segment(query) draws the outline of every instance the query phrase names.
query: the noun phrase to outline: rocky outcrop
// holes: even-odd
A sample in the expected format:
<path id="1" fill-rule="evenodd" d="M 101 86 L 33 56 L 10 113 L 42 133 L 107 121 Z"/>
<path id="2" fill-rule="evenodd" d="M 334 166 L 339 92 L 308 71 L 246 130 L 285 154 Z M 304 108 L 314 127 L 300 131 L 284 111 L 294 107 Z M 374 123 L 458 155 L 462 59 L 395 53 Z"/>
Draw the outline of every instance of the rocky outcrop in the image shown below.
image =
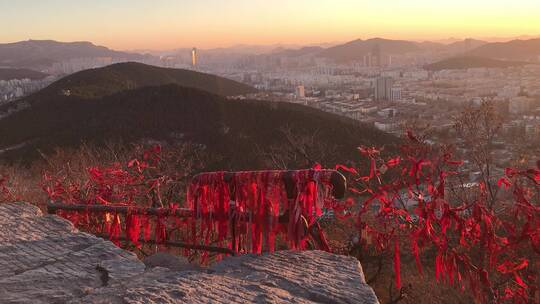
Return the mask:
<path id="1" fill-rule="evenodd" d="M 33 205 L 21 203 L 11 203 L 9 204 L 0 204 L 0 303 L 64 303 L 69 300 L 84 297 L 88 292 L 107 284 L 113 284 L 117 281 L 122 281 L 145 272 L 145 267 L 134 254 L 123 250 L 104 240 L 79 231 L 69 222 L 57 216 L 43 216 L 40 210 Z"/>
<path id="2" fill-rule="evenodd" d="M 55 216 L 42 215 L 38 208 L 28 204 L 12 203 L 0 205 L 0 303 L 234 303 L 377 303 L 377 298 L 365 281 L 361 266 L 354 258 L 335 255 L 320 251 L 284 251 L 261 256 L 250 255 L 228 258 L 208 268 L 200 268 L 189 265 L 183 260 L 161 254 L 147 259 L 143 264 L 136 256 L 115 246 L 109 242 L 77 230 L 67 221 Z"/>

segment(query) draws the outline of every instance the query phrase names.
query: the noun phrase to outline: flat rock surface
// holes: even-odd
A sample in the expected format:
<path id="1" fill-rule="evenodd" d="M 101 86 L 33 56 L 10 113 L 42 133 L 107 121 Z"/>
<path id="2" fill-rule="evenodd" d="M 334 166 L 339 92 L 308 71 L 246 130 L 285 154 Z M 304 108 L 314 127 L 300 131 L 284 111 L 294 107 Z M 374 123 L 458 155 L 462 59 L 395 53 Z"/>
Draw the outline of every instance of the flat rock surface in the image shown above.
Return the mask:
<path id="1" fill-rule="evenodd" d="M 56 216 L 43 215 L 37 207 L 22 203 L 0 204 L 0 303 L 378 303 L 375 293 L 365 282 L 361 266 L 354 258 L 335 255 L 320 251 L 284 251 L 261 256 L 249 255 L 228 258 L 208 268 L 181 271 L 163 267 L 146 267 L 134 254 L 117 247 L 110 242 L 79 231 L 69 222 Z"/>

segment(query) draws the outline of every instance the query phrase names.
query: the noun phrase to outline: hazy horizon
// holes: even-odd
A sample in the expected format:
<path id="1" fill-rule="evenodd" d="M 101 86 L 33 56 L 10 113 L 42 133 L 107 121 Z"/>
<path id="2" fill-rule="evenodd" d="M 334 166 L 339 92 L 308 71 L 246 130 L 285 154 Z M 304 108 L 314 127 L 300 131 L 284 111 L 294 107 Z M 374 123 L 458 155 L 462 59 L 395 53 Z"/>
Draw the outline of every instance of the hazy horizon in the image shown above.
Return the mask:
<path id="1" fill-rule="evenodd" d="M 204 0 L 195 3 L 169 0 L 147 1 L 138 0 L 94 1 L 90 3 L 76 3 L 66 0 L 39 1 L 21 0 L 0 3 L 0 26 L 11 30 L 0 32 L 0 43 L 28 40 L 87 41 L 119 50 L 166 50 L 196 46 L 204 49 L 245 45 L 304 45 L 347 41 L 377 37 L 419 41 L 429 41 L 446 40 L 453 37 L 483 39 L 487 37 L 515 37 L 540 35 L 540 18 L 536 15 L 540 8 L 540 2 L 531 0 L 511 1 L 496 1 L 480 0 L 474 2 L 460 0 L 449 3 L 435 3 L 424 0 L 403 1 L 391 4 L 377 2 L 345 0 L 336 3 L 325 0 L 285 2 L 280 0 L 269 3 L 260 0 L 252 1 L 234 0 L 230 1 Z"/>
<path id="2" fill-rule="evenodd" d="M 227 49 L 247 47 L 260 48 L 284 47 L 285 48 L 299 48 L 313 46 L 332 46 L 347 43 L 359 39 L 363 40 L 378 39 L 397 40 L 396 39 L 385 37 L 360 37 L 345 41 L 340 41 L 322 42 L 318 43 L 314 42 L 309 42 L 302 44 L 271 42 L 266 44 L 257 44 L 239 43 L 213 47 L 201 48 L 196 45 L 186 45 L 167 49 L 149 48 L 117 49 L 108 45 L 101 44 L 94 41 L 86 40 L 72 40 L 68 41 L 51 38 L 46 38 L 40 39 L 30 38 L 21 40 L 7 41 L 0 41 L 0 44 L 16 43 L 26 41 L 52 41 L 64 43 L 89 42 L 97 46 L 102 46 L 113 50 L 129 52 L 145 51 L 154 52 L 163 52 L 172 51 L 180 49 L 189 49 L 196 47 L 200 50 L 206 50 Z M 461 41 L 468 39 L 479 40 L 487 42 L 504 42 L 516 40 L 540 39 L 540 35 L 517 35 L 519 36 L 507 37 L 451 37 L 439 39 L 427 39 L 423 40 L 407 39 L 398 39 L 400 40 L 418 42 L 431 42 L 445 44 L 450 44 L 454 42 Z"/>

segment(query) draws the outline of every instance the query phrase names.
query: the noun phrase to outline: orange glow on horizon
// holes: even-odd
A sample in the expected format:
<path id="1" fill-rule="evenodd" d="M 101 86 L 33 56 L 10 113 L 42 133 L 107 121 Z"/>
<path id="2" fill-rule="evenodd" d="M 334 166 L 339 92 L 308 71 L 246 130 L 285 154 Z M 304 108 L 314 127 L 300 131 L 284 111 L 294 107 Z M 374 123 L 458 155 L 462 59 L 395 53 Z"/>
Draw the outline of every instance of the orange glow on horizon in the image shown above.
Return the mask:
<path id="1" fill-rule="evenodd" d="M 343 42 L 361 38 L 366 39 L 375 37 L 410 40 L 438 40 L 452 37 L 461 38 L 515 37 L 522 35 L 540 36 L 540 0 L 477 0 L 473 1 L 455 0 L 450 3 L 421 0 L 368 1 L 360 0 L 298 0 L 294 1 L 232 0 L 226 1 L 212 0 L 186 1 L 162 0 L 150 1 L 136 0 L 94 1 L 90 3 L 77 3 L 67 0 L 40 1 L 20 0 L 0 4 L 0 27 L 9 29 L 0 32 L 0 43 L 31 39 L 51 39 L 63 41 L 91 41 L 97 44 L 121 50 L 138 49 L 210 48 L 244 44 L 305 44 L 329 42 Z"/>

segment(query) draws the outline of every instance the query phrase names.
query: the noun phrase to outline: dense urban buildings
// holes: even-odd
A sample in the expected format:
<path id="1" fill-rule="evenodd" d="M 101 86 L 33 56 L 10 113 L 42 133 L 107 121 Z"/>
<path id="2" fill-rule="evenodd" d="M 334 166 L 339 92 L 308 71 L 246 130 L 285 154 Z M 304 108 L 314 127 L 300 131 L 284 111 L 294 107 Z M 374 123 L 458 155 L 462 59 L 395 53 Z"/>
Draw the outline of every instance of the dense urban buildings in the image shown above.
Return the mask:
<path id="1" fill-rule="evenodd" d="M 455 47 L 445 51 L 417 48 L 416 44 L 380 39 L 350 42 L 366 44 L 363 54 L 342 54 L 347 60 L 327 58 L 318 54 L 322 48 L 313 48 L 265 50 L 260 53 L 239 49 L 200 50 L 196 48 L 176 50 L 159 56 L 141 56 L 135 61 L 171 68 L 192 69 L 221 76 L 243 82 L 261 90 L 256 94 L 235 97 L 298 103 L 348 117 L 386 132 L 401 135 L 404 129 L 410 127 L 430 130 L 433 142 L 461 144 L 454 129 L 454 120 L 466 107 L 477 107 L 484 103 L 490 103 L 504 118 L 501 127 L 500 150 L 498 154 L 500 169 L 514 159 L 525 142 L 519 138 L 540 138 L 540 54 L 524 64 L 487 67 L 457 67 L 451 65 L 433 69 L 431 64 L 473 49 L 478 41 L 464 40 Z M 37 80 L 23 79 L 0 80 L 0 102 L 10 102 L 42 88 L 60 77 L 77 71 L 104 66 L 129 59 L 106 57 L 73 58 L 56 62 L 42 71 L 52 76 Z M 395 53 L 386 52 L 379 44 L 400 43 L 411 50 Z M 461 150 L 466 154 L 467 146 Z"/>
<path id="2" fill-rule="evenodd" d="M 484 103 L 489 103 L 503 119 L 495 147 L 497 170 L 501 175 L 504 168 L 523 155 L 523 150 L 533 154 L 540 153 L 540 72 L 540 61 L 521 65 L 501 67 L 444 68 L 433 70 L 428 63 L 440 60 L 439 55 L 428 53 L 386 56 L 373 50 L 356 60 L 345 64 L 308 56 L 293 58 L 258 58 L 249 64 L 214 70 L 209 64 L 207 68 L 224 76 L 242 81 L 261 89 L 261 93 L 244 97 L 299 103 L 344 116 L 372 125 L 380 130 L 401 136 L 407 127 L 427 131 L 433 143 L 447 143 L 455 145 L 466 159 L 469 147 L 463 145 L 455 129 L 455 120 L 465 109 L 478 107 Z M 463 49 L 471 49 L 471 42 L 464 42 Z"/>
<path id="3" fill-rule="evenodd" d="M 374 94 L 375 100 L 376 100 L 380 101 L 385 100 L 385 101 L 392 100 L 392 93 L 393 79 L 390 77 L 379 77 L 375 79 Z"/>

